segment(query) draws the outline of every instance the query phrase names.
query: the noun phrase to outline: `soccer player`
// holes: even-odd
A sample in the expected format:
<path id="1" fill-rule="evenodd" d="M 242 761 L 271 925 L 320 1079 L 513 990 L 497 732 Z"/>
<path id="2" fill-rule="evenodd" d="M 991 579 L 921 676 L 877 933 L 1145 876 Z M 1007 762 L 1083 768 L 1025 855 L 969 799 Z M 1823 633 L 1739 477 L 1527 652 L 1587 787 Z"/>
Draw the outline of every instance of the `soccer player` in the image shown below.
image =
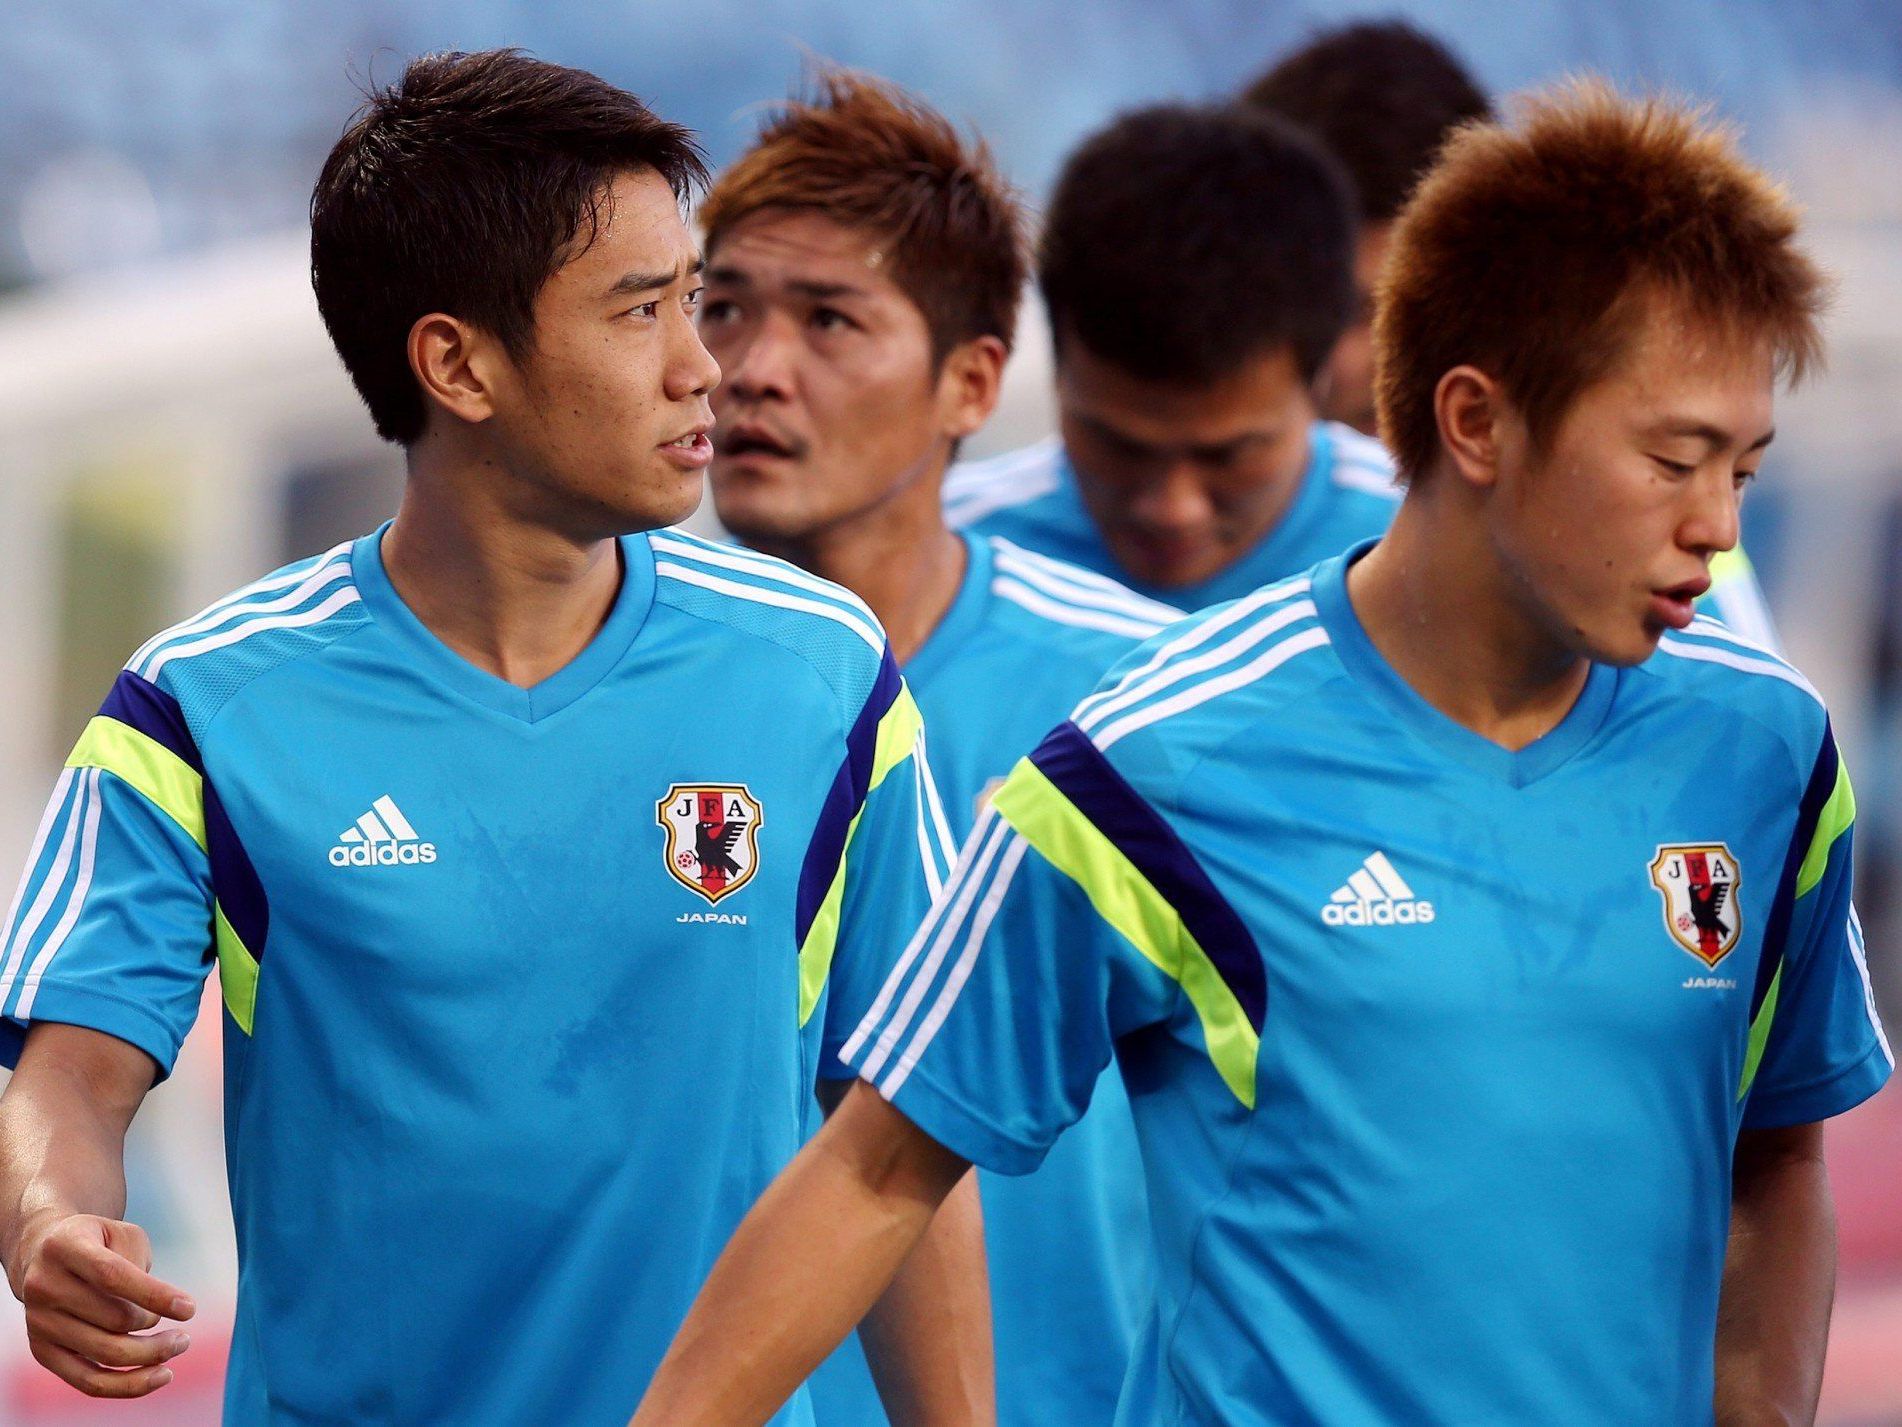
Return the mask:
<path id="1" fill-rule="evenodd" d="M 1490 104 L 1478 84 L 1447 46 L 1407 22 L 1398 19 L 1356 23 L 1324 31 L 1277 62 L 1242 91 L 1242 101 L 1295 125 L 1318 141 L 1339 162 L 1350 183 L 1359 220 L 1354 252 L 1355 310 L 1316 384 L 1320 413 L 1371 436 L 1376 433 L 1371 336 L 1373 297 L 1398 213 L 1457 125 L 1490 117 Z M 1712 559 L 1712 587 L 1700 605 L 1746 639 L 1777 648 L 1775 625 L 1748 557 L 1740 546 Z"/>
<path id="2" fill-rule="evenodd" d="M 911 1169 L 947 1187 L 965 1158 L 1008 1172 L 1035 1168 L 1114 1055 L 1131 1087 L 1158 1243 L 1160 1293 L 1118 1411 L 1122 1424 L 1807 1422 L 1819 1389 L 1835 1253 L 1820 1123 L 1874 1093 L 1893 1067 L 1871 1000 L 1850 888 L 1854 799 L 1821 700 L 1798 672 L 1694 614 L 1711 556 L 1736 542 L 1739 492 L 1772 440 L 1774 387 L 1815 361 L 1822 286 L 1783 194 L 1693 112 L 1583 84 L 1530 101 L 1516 124 L 1463 130 L 1400 221 L 1375 326 L 1380 403 L 1409 492 L 1390 534 L 1150 640 L 1011 774 L 845 1056 L 864 1080 L 737 1232 L 652 1386 L 638 1423 L 755 1422 L 868 1302 L 930 1210 L 881 1186 Z"/>
<path id="3" fill-rule="evenodd" d="M 1385 529 L 1397 504 L 1390 463 L 1378 442 L 1318 418 L 1314 387 L 1352 310 L 1353 223 L 1346 178 L 1314 142 L 1286 124 L 1248 108 L 1162 106 L 1127 114 L 1084 143 L 1063 168 L 1047 211 L 1038 254 L 1038 275 L 1054 344 L 1059 436 L 1018 452 L 956 468 L 945 485 L 949 520 L 1087 568 L 1173 605 L 1193 609 L 1242 595 Z"/>
<path id="4" fill-rule="evenodd" d="M 825 71 L 809 99 L 788 104 L 714 186 L 701 209 L 709 268 L 700 329 L 723 369 L 711 480 L 719 517 L 740 539 L 852 588 L 879 615 L 928 726 L 941 834 L 954 854 L 993 785 L 1125 652 L 1180 613 L 1138 597 L 1103 578 L 988 537 L 952 533 L 943 522 L 939 482 L 959 442 L 990 416 L 1013 335 L 1026 266 L 1020 209 L 984 150 L 919 101 L 869 76 Z M 1113 1073 L 1096 1089 L 1091 1110 L 1034 1176 L 984 1176 L 983 1211 L 994 1324 L 999 1421 L 1021 1427 L 1108 1421 L 1152 1286 L 1138 1155 L 1125 1092 Z M 810 1385 L 820 1427 L 883 1421 L 862 1369 L 842 1353 L 827 1362 Z"/>
<path id="5" fill-rule="evenodd" d="M 395 523 L 265 578 L 148 641 L 129 661 L 59 777 L 0 943 L 0 1055 L 17 1068 L 0 1106 L 0 1249 L 38 1361 L 86 1393 L 133 1398 L 163 1386 L 185 1338 L 190 1299 L 151 1272 L 145 1235 L 125 1221 L 121 1137 L 148 1086 L 171 1067 L 215 958 L 224 1004 L 228 1152 L 241 1277 L 224 1417 L 229 1422 L 600 1424 L 622 1421 L 729 1231 L 802 1140 L 834 995 L 876 977 L 925 899 L 916 712 L 873 615 L 851 594 L 781 563 L 663 530 L 694 507 L 710 454 L 708 396 L 720 377 L 694 326 L 701 267 L 679 203 L 702 169 L 692 137 L 594 76 L 496 52 L 422 58 L 368 104 L 328 157 L 312 199 L 312 275 L 322 315 L 381 435 L 404 446 L 409 476 Z M 898 1376 L 924 1393 L 954 1374 L 965 1272 L 948 1282 L 927 1338 L 894 1321 Z M 920 1420 L 972 1421 L 954 1397 Z"/>

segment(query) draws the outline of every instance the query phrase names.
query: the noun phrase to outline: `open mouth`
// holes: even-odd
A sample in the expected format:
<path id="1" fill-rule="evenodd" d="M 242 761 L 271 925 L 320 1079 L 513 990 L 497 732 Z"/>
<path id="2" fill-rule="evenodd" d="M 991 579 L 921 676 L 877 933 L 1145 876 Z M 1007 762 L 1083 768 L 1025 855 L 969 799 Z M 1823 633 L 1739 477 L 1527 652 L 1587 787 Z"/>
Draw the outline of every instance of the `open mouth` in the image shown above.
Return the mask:
<path id="1" fill-rule="evenodd" d="M 1712 582 L 1707 574 L 1661 590 L 1654 591 L 1652 597 L 1653 610 L 1659 622 L 1667 628 L 1682 629 L 1690 624 L 1695 615 L 1695 601 L 1708 591 Z"/>
<path id="2" fill-rule="evenodd" d="M 762 428 L 743 426 L 722 437 L 718 448 L 722 456 L 733 458 L 758 455 L 788 459 L 798 456 L 800 451 L 794 444 L 783 440 Z"/>

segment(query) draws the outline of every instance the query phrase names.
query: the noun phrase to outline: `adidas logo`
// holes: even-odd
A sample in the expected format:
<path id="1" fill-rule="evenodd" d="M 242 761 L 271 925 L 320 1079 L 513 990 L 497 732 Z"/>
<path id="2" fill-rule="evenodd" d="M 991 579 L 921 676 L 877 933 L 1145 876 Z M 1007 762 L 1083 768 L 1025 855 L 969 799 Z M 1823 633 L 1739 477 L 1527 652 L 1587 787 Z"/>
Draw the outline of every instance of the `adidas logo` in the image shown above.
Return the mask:
<path id="1" fill-rule="evenodd" d="M 1413 891 L 1382 851 L 1369 855 L 1343 886 L 1337 889 L 1321 911 L 1321 921 L 1330 926 L 1381 926 L 1431 923 L 1436 916 L 1432 902 L 1416 899 Z"/>
<path id="2" fill-rule="evenodd" d="M 330 849 L 328 859 L 334 867 L 363 867 L 426 864 L 437 861 L 436 845 L 423 840 L 389 796 L 385 795 L 377 799 L 369 810 L 342 832 L 337 845 Z"/>

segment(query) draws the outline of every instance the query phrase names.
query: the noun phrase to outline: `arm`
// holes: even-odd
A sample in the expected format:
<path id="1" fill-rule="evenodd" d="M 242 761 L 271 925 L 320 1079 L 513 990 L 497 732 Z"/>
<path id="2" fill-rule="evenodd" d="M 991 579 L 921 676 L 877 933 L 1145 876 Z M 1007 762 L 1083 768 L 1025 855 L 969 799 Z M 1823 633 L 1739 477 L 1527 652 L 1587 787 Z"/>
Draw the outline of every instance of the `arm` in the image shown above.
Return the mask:
<path id="1" fill-rule="evenodd" d="M 1739 1137 L 1734 1164 L 1732 1220 L 1719 1310 L 1716 1347 L 1716 1419 L 1720 1427 L 1751 1427 L 1813 1423 L 1820 1392 L 1834 1286 L 1836 1251 L 1834 1211 L 1823 1159 L 1821 1123 L 1742 1131 Z"/>
<path id="2" fill-rule="evenodd" d="M 889 1418 L 906 1427 L 984 1427 L 995 1420 L 991 1317 L 977 1174 L 968 1171 L 946 1198 L 891 1283 L 859 1325 L 860 1340 Z M 823 1080 L 818 1088 L 828 1116 L 838 1107 L 853 1082 Z"/>
<path id="3" fill-rule="evenodd" d="M 120 1219 L 124 1211 L 123 1143 L 126 1130 L 157 1071 L 149 1055 L 110 1035 L 74 1026 L 44 1022 L 30 1031 L 17 1068 L 0 1101 L 0 1252 L 13 1293 L 25 1305 L 29 1344 L 34 1358 L 65 1381 L 95 1397 L 143 1397 L 173 1379 L 165 1363 L 190 1343 L 184 1332 L 145 1333 L 163 1318 L 188 1319 L 195 1310 L 188 1296 L 149 1274 L 150 1248 L 143 1230 Z"/>
<path id="4" fill-rule="evenodd" d="M 634 1427 L 727 1427 L 765 1422 L 873 1304 L 923 1236 L 936 1209 L 969 1170 L 968 1163 L 937 1144 L 866 1087 L 855 1086 L 825 1126 L 766 1191 L 730 1240 L 663 1361 L 633 1420 Z"/>

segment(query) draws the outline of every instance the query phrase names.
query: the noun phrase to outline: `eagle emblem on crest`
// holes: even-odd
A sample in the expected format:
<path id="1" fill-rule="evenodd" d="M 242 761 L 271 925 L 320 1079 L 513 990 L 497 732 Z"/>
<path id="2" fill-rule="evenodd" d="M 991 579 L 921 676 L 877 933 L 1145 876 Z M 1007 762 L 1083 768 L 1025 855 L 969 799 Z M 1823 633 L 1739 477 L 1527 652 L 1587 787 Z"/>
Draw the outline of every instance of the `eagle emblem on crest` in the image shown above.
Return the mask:
<path id="1" fill-rule="evenodd" d="M 743 784 L 673 784 L 657 805 L 657 821 L 665 831 L 665 863 L 672 877 L 713 904 L 750 882 L 759 864 L 758 831 L 764 822 L 762 805 Z"/>
<path id="2" fill-rule="evenodd" d="M 1741 909 L 1737 898 L 1741 877 L 1739 865 L 1725 843 L 1709 844 L 1675 844 L 1659 846 L 1649 868 L 1651 881 L 1662 899 L 1665 926 L 1679 946 L 1713 968 L 1736 947 L 1741 929 Z"/>

